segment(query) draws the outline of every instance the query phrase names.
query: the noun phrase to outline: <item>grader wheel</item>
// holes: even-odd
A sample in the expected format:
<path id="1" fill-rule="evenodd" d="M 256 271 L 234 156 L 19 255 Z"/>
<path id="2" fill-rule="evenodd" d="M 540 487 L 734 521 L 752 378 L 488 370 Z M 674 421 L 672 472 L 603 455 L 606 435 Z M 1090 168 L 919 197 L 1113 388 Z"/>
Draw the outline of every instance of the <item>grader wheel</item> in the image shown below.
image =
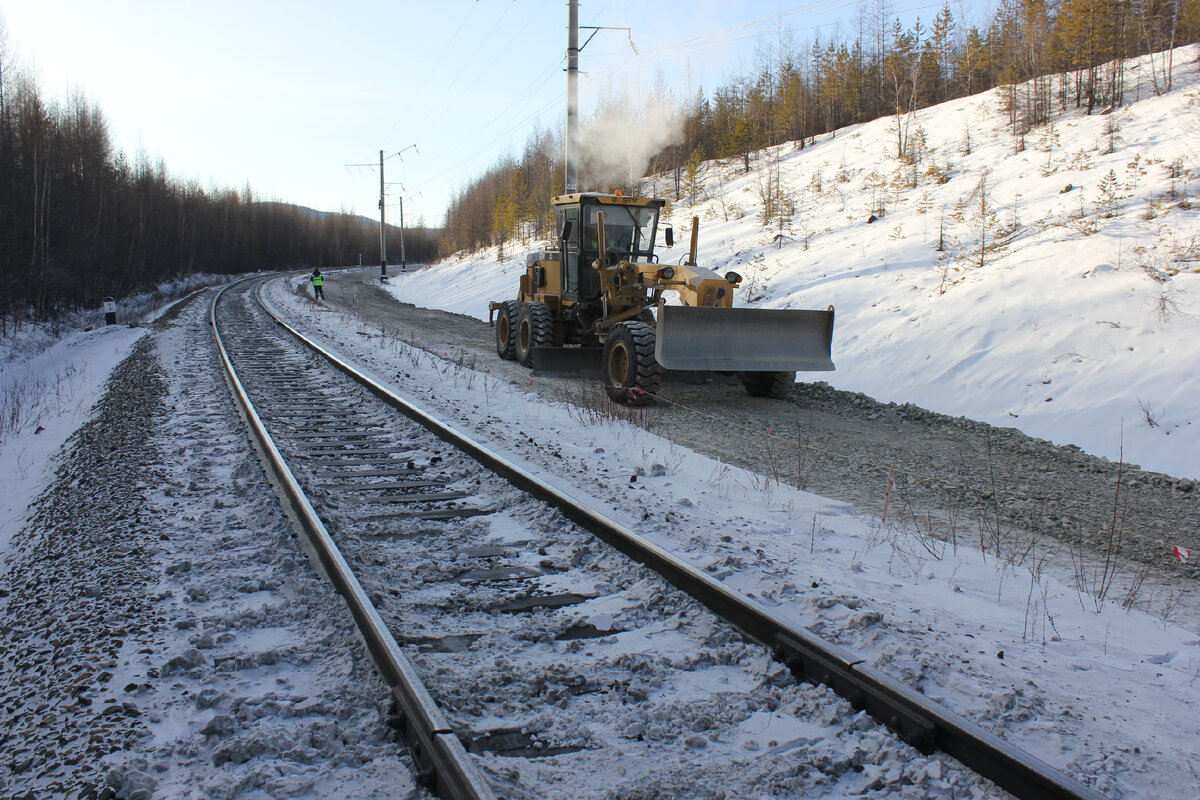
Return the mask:
<path id="1" fill-rule="evenodd" d="M 496 333 L 496 345 L 497 353 L 502 360 L 513 360 L 516 356 L 516 334 L 520 305 L 518 301 L 509 300 L 502 303 L 495 323 Z"/>
<path id="2" fill-rule="evenodd" d="M 551 346 L 554 341 L 554 326 L 552 313 L 546 304 L 538 302 L 530 302 L 522 305 L 518 319 L 515 348 L 516 359 L 524 366 L 532 368 L 532 349 L 536 347 Z"/>
<path id="3" fill-rule="evenodd" d="M 629 405 L 640 405 L 652 402 L 659 391 L 662 376 L 661 367 L 654 357 L 655 343 L 655 332 L 651 326 L 642 321 L 626 321 L 615 326 L 608 336 L 605 345 L 603 358 L 605 385 L 609 397 L 616 402 Z"/>

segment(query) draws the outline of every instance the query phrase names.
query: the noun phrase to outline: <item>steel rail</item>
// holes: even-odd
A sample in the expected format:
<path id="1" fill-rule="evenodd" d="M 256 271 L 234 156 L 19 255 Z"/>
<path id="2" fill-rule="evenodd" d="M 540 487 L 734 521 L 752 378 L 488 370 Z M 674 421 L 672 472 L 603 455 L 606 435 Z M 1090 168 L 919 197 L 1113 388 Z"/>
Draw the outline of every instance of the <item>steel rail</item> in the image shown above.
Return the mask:
<path id="1" fill-rule="evenodd" d="M 217 305 L 226 290 L 238 284 L 230 284 L 217 292 L 210 309 L 210 322 L 226 380 L 240 415 L 246 424 L 269 479 L 289 515 L 300 529 L 310 555 L 315 555 L 320 568 L 342 596 L 378 672 L 390 689 L 399 712 L 394 723 L 402 732 L 417 765 L 420 778 L 429 784 L 438 795 L 453 800 L 494 800 L 495 794 L 470 757 L 369 599 L 297 481 L 264 425 L 236 373 L 219 331 L 216 318 Z"/>
<path id="2" fill-rule="evenodd" d="M 645 565 L 734 625 L 745 635 L 767 647 L 800 678 L 825 685 L 871 716 L 923 753 L 940 750 L 1017 797 L 1026 800 L 1104 800 L 1104 795 L 891 677 L 848 650 L 823 639 L 737 592 L 662 548 L 644 539 L 630 528 L 567 493 L 391 391 L 283 321 L 261 301 L 261 284 L 256 295 L 261 307 L 275 322 L 377 397 L 527 493 L 558 509 L 563 515 L 628 556 Z"/>

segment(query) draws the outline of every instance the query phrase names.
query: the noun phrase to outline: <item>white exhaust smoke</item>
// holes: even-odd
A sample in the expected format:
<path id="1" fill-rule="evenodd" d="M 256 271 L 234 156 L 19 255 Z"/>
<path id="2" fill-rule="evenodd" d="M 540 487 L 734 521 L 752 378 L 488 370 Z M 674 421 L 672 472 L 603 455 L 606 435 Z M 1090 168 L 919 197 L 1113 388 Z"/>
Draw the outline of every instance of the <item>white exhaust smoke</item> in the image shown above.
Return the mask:
<path id="1" fill-rule="evenodd" d="M 615 185 L 633 186 L 645 175 L 651 159 L 665 147 L 683 140 L 683 117 L 672 95 L 664 89 L 647 90 L 627 85 L 615 90 L 610 87 L 601 93 L 597 108 L 583 123 L 580 138 L 580 189 L 591 191 L 604 191 Z"/>

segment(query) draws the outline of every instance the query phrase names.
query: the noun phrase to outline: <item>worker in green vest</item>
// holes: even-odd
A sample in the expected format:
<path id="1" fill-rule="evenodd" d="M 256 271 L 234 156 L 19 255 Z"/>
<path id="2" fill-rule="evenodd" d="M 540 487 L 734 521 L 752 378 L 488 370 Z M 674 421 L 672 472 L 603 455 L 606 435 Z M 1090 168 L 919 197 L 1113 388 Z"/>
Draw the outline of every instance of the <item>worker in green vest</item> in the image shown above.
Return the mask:
<path id="1" fill-rule="evenodd" d="M 319 300 L 323 298 L 323 275 L 318 268 L 314 268 L 310 278 L 314 291 L 315 298 Z"/>

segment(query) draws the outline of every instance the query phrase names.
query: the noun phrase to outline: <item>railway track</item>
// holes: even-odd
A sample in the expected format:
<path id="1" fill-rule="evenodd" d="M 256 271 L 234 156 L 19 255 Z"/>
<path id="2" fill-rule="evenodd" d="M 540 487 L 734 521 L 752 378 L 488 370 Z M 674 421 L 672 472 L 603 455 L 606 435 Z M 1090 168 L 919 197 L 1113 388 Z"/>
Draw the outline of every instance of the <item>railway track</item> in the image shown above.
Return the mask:
<path id="1" fill-rule="evenodd" d="M 304 545 L 346 600 L 377 667 L 395 697 L 395 717 L 423 778 L 445 797 L 702 795 L 698 786 L 736 796 L 754 786 L 808 796 L 865 791 L 885 795 L 917 783 L 927 796 L 951 796 L 985 778 L 1018 797 L 1097 798 L 1099 794 L 927 699 L 843 650 L 811 635 L 670 554 L 424 413 L 269 316 L 244 283 L 216 298 L 210 315 L 232 391 L 287 510 L 304 534 Z"/>

